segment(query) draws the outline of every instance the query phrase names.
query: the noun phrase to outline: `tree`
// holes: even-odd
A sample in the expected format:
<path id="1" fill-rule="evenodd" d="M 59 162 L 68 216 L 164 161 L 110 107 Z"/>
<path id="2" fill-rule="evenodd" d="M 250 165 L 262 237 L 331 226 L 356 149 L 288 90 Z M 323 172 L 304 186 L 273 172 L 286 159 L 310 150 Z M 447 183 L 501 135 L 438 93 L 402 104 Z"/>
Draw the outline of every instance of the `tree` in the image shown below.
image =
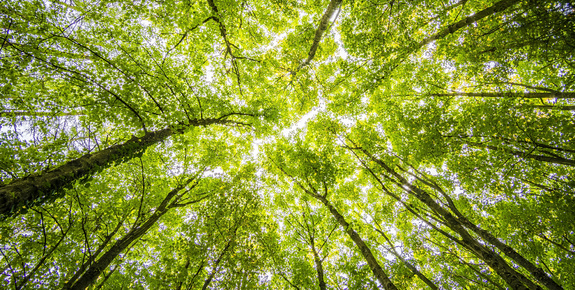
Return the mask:
<path id="1" fill-rule="evenodd" d="M 109 288 L 208 289 L 567 289 L 575 287 L 575 216 L 574 175 L 575 145 L 573 55 L 575 32 L 573 4 L 562 0 L 440 1 L 216 1 L 7 1 L 0 3 L 0 286 L 9 289 L 90 289 Z"/>
<path id="2" fill-rule="evenodd" d="M 173 134 L 180 134 L 191 127 L 196 126 L 205 126 L 215 124 L 242 124 L 241 122 L 226 120 L 229 114 L 216 119 L 206 119 L 194 120 L 183 126 L 186 129 L 176 129 L 168 128 L 152 132 L 148 132 L 142 137 L 133 137 L 129 140 L 121 144 L 115 145 L 95 153 L 87 154 L 79 158 L 67 162 L 54 169 L 42 173 L 36 176 L 28 176 L 22 179 L 13 180 L 9 185 L 3 186 L 0 190 L 0 199 L 3 205 L 0 209 L 0 213 L 6 215 L 20 212 L 20 208 L 28 206 L 41 202 L 46 199 L 53 199 L 55 194 L 71 183 L 77 180 L 90 175 L 95 171 L 100 170 L 115 163 L 120 163 L 139 155 L 149 147 L 165 139 Z"/>

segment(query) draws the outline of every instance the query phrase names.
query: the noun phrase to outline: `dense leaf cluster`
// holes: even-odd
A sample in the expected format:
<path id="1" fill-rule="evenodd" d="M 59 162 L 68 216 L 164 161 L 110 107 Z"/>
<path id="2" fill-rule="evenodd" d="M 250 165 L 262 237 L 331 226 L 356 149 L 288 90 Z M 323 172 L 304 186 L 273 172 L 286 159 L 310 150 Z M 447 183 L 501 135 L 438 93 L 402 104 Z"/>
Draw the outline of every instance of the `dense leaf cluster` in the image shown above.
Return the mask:
<path id="1" fill-rule="evenodd" d="M 0 288 L 4 289 L 380 289 L 575 289 L 575 75 L 575 7 L 566 0 L 355 1 L 105 0 L 99 1 L 5 0 L 0 6 Z"/>

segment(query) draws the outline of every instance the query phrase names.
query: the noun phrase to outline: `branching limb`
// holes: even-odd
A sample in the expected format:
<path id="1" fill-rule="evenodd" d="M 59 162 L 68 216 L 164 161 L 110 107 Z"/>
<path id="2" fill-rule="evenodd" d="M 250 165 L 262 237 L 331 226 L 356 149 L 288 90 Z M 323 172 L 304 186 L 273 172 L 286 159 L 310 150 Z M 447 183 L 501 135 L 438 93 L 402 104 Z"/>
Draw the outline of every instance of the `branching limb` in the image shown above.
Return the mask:
<path id="1" fill-rule="evenodd" d="M 305 66 L 309 65 L 315 56 L 316 53 L 323 35 L 328 27 L 329 21 L 337 10 L 338 15 L 340 10 L 338 9 L 342 2 L 342 0 L 331 0 L 320 21 L 319 26 L 316 31 L 313 41 L 312 45 L 308 54 L 308 58 L 303 62 L 300 65 L 297 70 L 299 70 Z"/>

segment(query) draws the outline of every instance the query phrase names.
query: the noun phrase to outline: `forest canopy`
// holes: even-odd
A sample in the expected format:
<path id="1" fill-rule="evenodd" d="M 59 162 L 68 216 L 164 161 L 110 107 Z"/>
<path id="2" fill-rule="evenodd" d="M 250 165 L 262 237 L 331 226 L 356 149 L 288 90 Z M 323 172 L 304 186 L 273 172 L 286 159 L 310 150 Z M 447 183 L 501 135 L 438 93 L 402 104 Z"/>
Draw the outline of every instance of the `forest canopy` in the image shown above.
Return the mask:
<path id="1" fill-rule="evenodd" d="M 570 1 L 536 0 L 354 0 L 350 1 L 110 0 L 3 0 L 0 11 L 0 289 L 510 289 L 575 289 L 575 9 Z"/>

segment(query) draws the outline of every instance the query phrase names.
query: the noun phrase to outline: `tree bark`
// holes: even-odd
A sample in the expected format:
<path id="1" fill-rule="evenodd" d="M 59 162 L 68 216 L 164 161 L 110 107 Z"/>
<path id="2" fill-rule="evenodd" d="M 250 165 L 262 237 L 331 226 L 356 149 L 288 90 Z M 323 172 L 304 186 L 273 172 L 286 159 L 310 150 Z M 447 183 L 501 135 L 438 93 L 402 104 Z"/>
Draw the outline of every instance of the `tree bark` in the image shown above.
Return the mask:
<path id="1" fill-rule="evenodd" d="M 324 272 L 323 268 L 322 261 L 319 256 L 319 255 L 316 250 L 315 246 L 312 241 L 312 252 L 314 256 L 314 260 L 316 267 L 316 269 L 318 280 L 320 290 L 326 290 L 326 283 L 324 277 Z"/>
<path id="2" fill-rule="evenodd" d="M 462 239 L 458 242 L 468 249 L 487 264 L 513 289 L 541 289 L 537 285 L 520 273 L 510 267 L 502 257 L 477 240 L 467 231 L 462 223 L 451 213 L 432 198 L 430 194 L 416 186 L 412 185 L 402 176 L 381 160 L 376 158 L 363 148 L 358 148 L 363 152 L 372 160 L 383 168 L 387 172 L 396 178 L 394 180 L 389 176 L 384 176 L 391 180 L 403 190 L 415 197 L 422 202 L 436 214 L 444 220 L 444 224 L 459 235 Z"/>
<path id="3" fill-rule="evenodd" d="M 501 241 L 495 237 L 489 232 L 480 228 L 475 224 L 471 222 L 463 216 L 458 217 L 465 227 L 473 231 L 480 237 L 493 245 L 507 256 L 514 260 L 518 264 L 524 268 L 532 274 L 535 278 L 549 289 L 555 290 L 559 290 L 564 289 L 552 279 L 540 268 L 536 266 L 524 257 L 517 252 L 511 247 Z"/>
<path id="4" fill-rule="evenodd" d="M 331 204 L 324 196 L 318 195 L 317 194 L 313 196 L 321 202 L 327 207 L 334 217 L 353 241 L 360 250 L 367 262 L 372 271 L 384 289 L 389 290 L 396 290 L 397 288 L 388 277 L 383 270 L 379 264 L 369 248 L 361 238 L 359 235 L 350 225 L 345 219 Z"/>
<path id="5" fill-rule="evenodd" d="M 8 111 L 0 111 L 0 117 L 20 116 L 39 117 L 45 116 L 46 117 L 68 116 L 77 116 L 84 115 L 83 113 L 79 112 L 53 112 L 31 111 L 20 111 L 10 110 Z"/>
<path id="6" fill-rule="evenodd" d="M 93 255 L 89 257 L 87 261 L 80 266 L 80 267 L 75 273 L 68 281 L 67 284 L 71 284 L 75 282 L 93 262 L 97 257 L 110 242 L 113 237 L 120 229 L 125 219 L 123 217 L 118 223 L 112 232 L 104 238 L 103 242 L 99 245 L 97 250 L 95 251 Z"/>
<path id="7" fill-rule="evenodd" d="M 532 274 L 537 280 L 549 289 L 556 290 L 563 289 L 560 285 L 553 280 L 540 268 L 536 266 L 509 246 L 498 239 L 489 232 L 480 228 L 475 224 L 473 223 L 458 210 L 450 196 L 446 194 L 443 190 L 436 185 L 433 186 L 446 198 L 448 208 L 454 213 L 460 224 L 472 231 L 484 240 L 490 243 Z M 420 180 L 422 179 L 416 177 Z"/>
<path id="8" fill-rule="evenodd" d="M 302 62 L 298 68 L 298 70 L 309 64 L 314 58 L 318 48 L 321 40 L 324 33 L 328 27 L 330 18 L 333 16 L 337 9 L 341 4 L 343 0 L 331 0 L 329 4 L 320 21 L 319 26 L 316 31 L 313 41 L 312 45 L 308 54 L 308 58 L 303 62 Z"/>
<path id="9" fill-rule="evenodd" d="M 444 251 L 455 257 L 459 260 L 461 264 L 464 264 L 479 276 L 494 285 L 497 289 L 504 290 L 505 288 L 501 285 L 498 283 L 494 281 L 487 275 L 483 273 L 479 270 L 474 267 L 478 266 L 468 262 L 464 259 L 457 253 L 456 253 L 450 249 L 450 248 L 443 245 L 428 238 L 423 238 L 425 239 Z"/>
<path id="10" fill-rule="evenodd" d="M 226 244 L 226 245 L 214 263 L 212 267 L 212 270 L 210 274 L 203 284 L 202 290 L 206 290 L 209 285 L 215 276 L 217 272 L 217 269 L 222 260 L 225 255 L 229 250 L 233 244 L 234 240 L 235 241 L 238 230 L 242 224 L 244 216 L 245 216 L 245 211 L 247 207 L 247 203 L 246 205 L 243 209 L 241 216 L 232 233 L 231 237 Z"/>
<path id="11" fill-rule="evenodd" d="M 308 223 L 305 213 L 302 213 L 303 220 L 303 224 L 296 219 L 296 223 L 304 230 L 306 231 L 306 238 L 303 234 L 299 236 L 306 241 L 305 242 L 311 247 L 311 249 L 314 259 L 315 266 L 317 274 L 318 282 L 320 290 L 326 290 L 326 283 L 324 278 L 325 276 L 323 266 L 323 260 L 320 255 L 316 247 L 315 236 L 315 226 L 312 215 L 308 212 L 311 224 L 311 227 Z"/>
<path id="12" fill-rule="evenodd" d="M 62 288 L 77 290 L 84 289 L 91 285 L 114 260 L 121 253 L 133 243 L 146 233 L 164 214 L 168 212 L 173 205 L 172 201 L 178 194 L 183 189 L 195 179 L 191 177 L 185 184 L 178 187 L 169 192 L 155 211 L 141 226 L 132 228 L 126 235 L 114 243 L 114 245 L 105 253 L 82 274 L 77 281 L 70 281 Z"/>
<path id="13" fill-rule="evenodd" d="M 505 260 L 501 256 L 494 252 L 471 236 L 452 214 L 445 210 L 426 193 L 421 192 L 417 198 L 424 203 L 443 218 L 444 218 L 448 227 L 460 235 L 462 243 L 493 269 L 505 280 L 508 285 L 514 289 L 540 289 L 540 288 L 524 276 L 509 266 Z M 413 190 L 416 187 L 411 186 Z"/>
<path id="14" fill-rule="evenodd" d="M 450 93 L 432 94 L 432 96 L 459 96 L 472 97 L 495 98 L 534 98 L 538 99 L 541 98 L 545 98 L 568 99 L 575 98 L 575 93 L 571 92 L 563 92 L 565 93 L 558 92 L 548 92 L 544 93 L 538 92 L 524 92 L 526 93 L 518 92 L 482 92 L 478 93 Z M 547 108 L 549 106 L 534 106 L 537 107 L 543 107 Z"/>
<path id="15" fill-rule="evenodd" d="M 424 46 L 430 43 L 435 40 L 440 39 L 448 35 L 453 33 L 462 28 L 470 25 L 484 18 L 496 13 L 503 11 L 516 3 L 520 2 L 520 0 L 502 0 L 489 7 L 463 19 L 444 28 L 435 34 L 422 40 L 422 41 L 417 44 L 417 46 L 412 50 L 415 51 Z"/>
<path id="16" fill-rule="evenodd" d="M 228 241 L 228 242 L 214 263 L 211 273 L 205 281 L 202 287 L 202 290 L 206 290 L 209 285 L 215 276 L 216 272 L 217 274 L 217 269 L 221 261 L 233 242 L 233 239 L 232 239 Z M 235 236 L 235 231 L 234 234 Z"/>
<path id="17" fill-rule="evenodd" d="M 119 240 L 103 255 L 98 260 L 98 261 L 91 265 L 89 269 L 70 287 L 63 287 L 66 289 L 84 289 L 91 285 L 119 254 L 130 245 L 130 244 L 138 239 L 148 231 L 166 211 L 156 211 L 141 227 L 135 228 Z"/>
<path id="18" fill-rule="evenodd" d="M 532 107 L 539 109 L 545 109 L 558 110 L 571 111 L 575 111 L 575 106 L 570 106 L 552 105 L 535 105 Z"/>
<path id="19" fill-rule="evenodd" d="M 462 225 L 476 234 L 484 240 L 491 244 L 528 271 L 541 283 L 549 289 L 556 290 L 563 289 L 560 285 L 553 280 L 540 268 L 536 266 L 509 246 L 498 239 L 489 232 L 480 228 L 475 224 L 470 221 L 459 211 L 450 197 L 444 193 L 442 189 L 438 188 L 440 192 L 447 200 L 448 208 L 454 213 L 458 220 Z"/>
<path id="20" fill-rule="evenodd" d="M 468 142 L 466 143 L 474 147 L 487 148 L 493 150 L 505 152 L 521 158 L 526 158 L 549 163 L 571 166 L 575 167 L 575 160 L 572 160 L 561 157 L 554 157 L 541 155 L 537 155 L 525 152 L 504 148 L 499 147 L 491 145 L 484 145 L 479 143 L 473 142 Z"/>
<path id="21" fill-rule="evenodd" d="M 382 235 L 390 247 L 389 250 L 393 255 L 399 259 L 417 276 L 431 289 L 435 290 L 440 289 L 413 265 L 406 260 L 395 250 L 393 245 L 386 235 L 383 231 L 376 228 L 374 229 L 381 235 Z"/>
<path id="22" fill-rule="evenodd" d="M 361 253 L 366 260 L 370 268 L 383 288 L 387 290 L 397 290 L 397 288 L 387 276 L 368 247 L 358 234 L 338 211 L 331 204 L 326 198 L 327 192 L 327 186 L 325 190 L 325 196 L 321 195 L 314 191 L 311 191 L 305 188 L 299 181 L 289 174 L 280 166 L 272 160 L 279 170 L 294 180 L 295 182 L 305 193 L 323 203 L 328 208 L 330 212 L 337 221 L 344 229 L 344 230 L 360 250 Z"/>
<path id="23" fill-rule="evenodd" d="M 513 248 L 502 242 L 486 230 L 480 228 L 475 224 L 470 221 L 459 211 L 450 197 L 441 190 L 440 189 L 441 194 L 447 199 L 448 208 L 454 213 L 459 223 L 476 234 L 484 240 L 491 244 L 528 271 L 541 283 L 549 289 L 558 290 L 563 288 L 546 274 L 542 269 L 537 267 L 532 263 L 513 249 Z"/>
<path id="24" fill-rule="evenodd" d="M 527 141 L 523 141 L 515 139 L 506 138 L 497 136 L 494 136 L 494 138 L 505 141 L 510 144 L 514 142 L 517 143 L 523 144 L 527 144 L 531 145 L 535 147 L 539 147 L 547 149 L 554 150 L 562 152 L 575 153 L 575 150 L 562 148 L 541 143 L 531 140 Z"/>
<path id="25" fill-rule="evenodd" d="M 143 153 L 148 147 L 165 139 L 174 134 L 182 133 L 188 128 L 196 126 L 205 126 L 213 124 L 235 123 L 218 117 L 218 119 L 203 119 L 193 120 L 181 129 L 166 128 L 161 130 L 148 132 L 142 137 L 134 137 L 122 144 L 115 145 L 95 153 L 87 154 L 77 159 L 65 163 L 56 168 L 49 171 L 14 180 L 6 185 L 0 186 L 0 219 L 10 216 L 15 216 L 21 213 L 23 209 L 58 197 L 58 193 L 75 181 L 93 174 L 116 163 L 122 163 Z"/>
<path id="26" fill-rule="evenodd" d="M 493 5 L 472 15 L 465 18 L 442 29 L 435 34 L 424 39 L 418 43 L 415 44 L 411 47 L 406 49 L 405 53 L 400 57 L 398 62 L 389 67 L 385 67 L 379 70 L 376 74 L 379 74 L 383 71 L 388 70 L 384 75 L 378 78 L 378 80 L 382 80 L 408 58 L 408 56 L 416 52 L 426 45 L 436 40 L 446 37 L 447 35 L 455 33 L 459 29 L 469 26 L 480 20 L 496 13 L 503 11 L 513 5 L 520 2 L 520 0 L 501 0 Z"/>

